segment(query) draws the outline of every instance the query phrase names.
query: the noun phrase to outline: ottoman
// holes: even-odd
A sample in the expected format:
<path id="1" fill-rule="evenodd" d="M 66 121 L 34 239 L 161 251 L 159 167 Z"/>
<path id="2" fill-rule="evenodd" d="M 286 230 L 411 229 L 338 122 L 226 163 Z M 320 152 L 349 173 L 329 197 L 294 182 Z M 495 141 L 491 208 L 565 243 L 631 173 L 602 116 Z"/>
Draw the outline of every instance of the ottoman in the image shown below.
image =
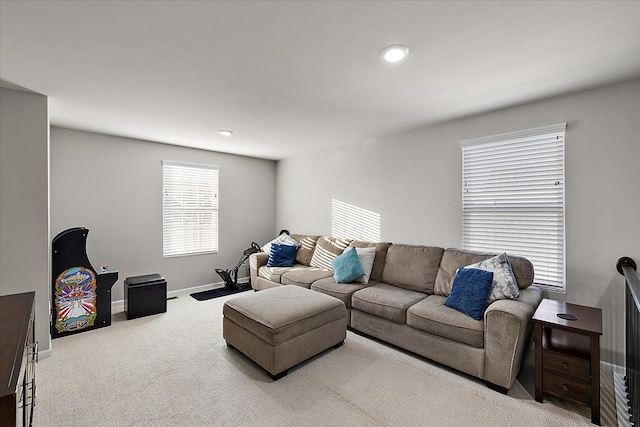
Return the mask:
<path id="1" fill-rule="evenodd" d="M 266 370 L 275 381 L 287 374 L 288 369 L 331 347 L 338 348 L 346 337 L 347 315 L 344 303 L 333 297 L 294 285 L 286 285 L 267 289 L 257 292 L 236 297 L 225 302 L 223 309 L 223 336 L 228 346 L 237 349 Z"/>

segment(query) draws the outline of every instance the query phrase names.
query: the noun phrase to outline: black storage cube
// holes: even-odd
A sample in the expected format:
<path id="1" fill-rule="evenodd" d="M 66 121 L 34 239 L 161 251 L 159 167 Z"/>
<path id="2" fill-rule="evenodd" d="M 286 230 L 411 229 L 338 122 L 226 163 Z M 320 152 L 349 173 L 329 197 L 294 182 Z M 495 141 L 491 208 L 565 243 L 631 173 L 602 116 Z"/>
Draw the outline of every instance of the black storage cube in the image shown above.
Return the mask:
<path id="1" fill-rule="evenodd" d="M 167 310 L 167 281 L 159 274 L 150 274 L 148 275 L 129 277 L 124 280 L 124 308 L 127 319 L 131 319 L 166 312 Z"/>

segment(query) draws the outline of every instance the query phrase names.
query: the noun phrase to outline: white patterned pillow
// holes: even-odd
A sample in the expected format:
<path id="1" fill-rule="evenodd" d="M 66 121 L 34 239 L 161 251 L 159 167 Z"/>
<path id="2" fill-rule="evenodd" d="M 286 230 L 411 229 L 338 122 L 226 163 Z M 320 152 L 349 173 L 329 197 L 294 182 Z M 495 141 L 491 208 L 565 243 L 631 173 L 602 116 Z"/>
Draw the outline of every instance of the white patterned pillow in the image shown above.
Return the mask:
<path id="1" fill-rule="evenodd" d="M 301 243 L 294 239 L 286 233 L 283 233 L 271 241 L 265 244 L 261 249 L 264 253 L 270 254 L 271 248 L 271 244 L 275 243 L 282 244 L 290 246 L 294 246 L 299 249 Z"/>
<path id="2" fill-rule="evenodd" d="M 488 305 L 499 299 L 517 299 L 519 296 L 519 288 L 509 260 L 506 253 L 502 253 L 494 257 L 471 265 L 465 266 L 465 268 L 474 268 L 493 272 L 493 285 L 492 290 L 487 301 Z"/>
<path id="3" fill-rule="evenodd" d="M 364 284 L 368 284 L 372 270 L 375 258 L 376 252 L 376 247 L 362 248 L 356 247 L 357 254 L 362 267 L 365 271 L 365 275 L 357 279 L 356 281 Z"/>

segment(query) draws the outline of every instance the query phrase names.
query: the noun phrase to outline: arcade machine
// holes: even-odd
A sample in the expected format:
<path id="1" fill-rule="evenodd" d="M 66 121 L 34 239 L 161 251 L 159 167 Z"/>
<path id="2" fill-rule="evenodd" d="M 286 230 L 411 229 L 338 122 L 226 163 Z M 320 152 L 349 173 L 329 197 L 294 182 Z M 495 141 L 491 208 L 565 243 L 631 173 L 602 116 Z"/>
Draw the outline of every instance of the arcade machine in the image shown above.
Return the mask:
<path id="1" fill-rule="evenodd" d="M 113 267 L 102 267 L 98 270 L 94 269 L 88 259 L 86 252 L 86 241 L 89 230 L 82 227 L 76 227 L 61 232 L 52 241 L 52 278 L 51 337 L 55 338 L 111 325 L 111 288 L 118 278 L 118 271 Z"/>

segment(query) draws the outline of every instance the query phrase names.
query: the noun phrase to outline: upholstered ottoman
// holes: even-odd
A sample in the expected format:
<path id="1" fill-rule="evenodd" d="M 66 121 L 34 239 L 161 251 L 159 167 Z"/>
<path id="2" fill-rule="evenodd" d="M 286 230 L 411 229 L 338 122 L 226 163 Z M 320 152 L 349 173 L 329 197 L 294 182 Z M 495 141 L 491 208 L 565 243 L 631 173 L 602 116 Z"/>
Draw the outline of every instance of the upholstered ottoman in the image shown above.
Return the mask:
<path id="1" fill-rule="evenodd" d="M 225 302 L 223 309 L 223 336 L 229 346 L 243 353 L 267 371 L 275 381 L 287 374 L 288 369 L 331 347 L 338 348 L 346 337 L 346 309 L 344 303 L 336 298 L 294 285 L 287 285 L 267 289 L 254 293 L 239 296 Z"/>

